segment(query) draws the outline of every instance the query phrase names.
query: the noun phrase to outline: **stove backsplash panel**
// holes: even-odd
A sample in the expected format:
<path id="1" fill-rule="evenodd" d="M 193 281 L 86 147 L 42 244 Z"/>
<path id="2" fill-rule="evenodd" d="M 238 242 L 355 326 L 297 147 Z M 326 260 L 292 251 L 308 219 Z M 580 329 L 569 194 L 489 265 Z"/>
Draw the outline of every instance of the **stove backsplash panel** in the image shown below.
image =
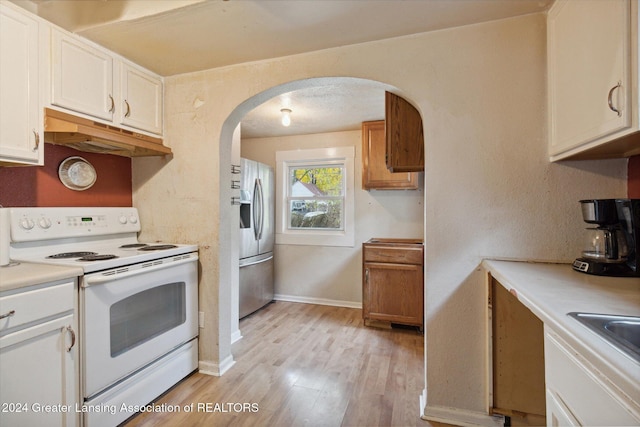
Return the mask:
<path id="1" fill-rule="evenodd" d="M 65 206 L 132 207 L 132 181 L 131 158 L 112 155 L 81 152 L 67 147 L 50 144 L 46 144 L 45 151 L 45 166 L 0 167 L 0 205 L 7 207 L 58 207 Z M 97 180 L 91 188 L 81 191 L 74 191 L 64 186 L 58 177 L 58 167 L 63 160 L 71 156 L 81 156 L 94 166 L 97 176 Z"/>

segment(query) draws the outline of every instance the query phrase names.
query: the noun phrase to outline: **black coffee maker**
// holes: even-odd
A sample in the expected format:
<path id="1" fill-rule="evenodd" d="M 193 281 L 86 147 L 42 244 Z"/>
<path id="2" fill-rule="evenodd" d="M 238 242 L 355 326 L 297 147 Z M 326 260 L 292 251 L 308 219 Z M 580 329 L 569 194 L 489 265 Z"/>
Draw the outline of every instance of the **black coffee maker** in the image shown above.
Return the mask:
<path id="1" fill-rule="evenodd" d="M 574 261 L 573 266 L 574 270 L 595 275 L 627 277 L 640 277 L 640 199 L 594 199 L 580 201 L 584 221 L 593 226 L 586 229 L 586 240 L 582 256 Z"/>

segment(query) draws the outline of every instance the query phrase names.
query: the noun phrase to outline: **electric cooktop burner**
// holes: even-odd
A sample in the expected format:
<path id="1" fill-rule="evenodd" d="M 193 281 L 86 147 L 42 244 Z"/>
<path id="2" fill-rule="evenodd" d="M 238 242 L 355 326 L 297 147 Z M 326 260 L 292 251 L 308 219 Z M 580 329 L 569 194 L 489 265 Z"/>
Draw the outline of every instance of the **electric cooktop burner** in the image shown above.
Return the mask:
<path id="1" fill-rule="evenodd" d="M 140 248 L 148 246 L 148 244 L 144 243 L 133 243 L 131 244 L 126 244 L 119 247 L 119 248 L 123 249 Z"/>
<path id="2" fill-rule="evenodd" d="M 95 254 L 89 254 L 91 255 L 83 256 L 84 257 L 78 259 L 77 261 L 97 261 L 108 260 L 116 258 L 119 258 L 115 255 L 111 254 L 99 254 L 101 255 Z"/>
<path id="3" fill-rule="evenodd" d="M 60 253 L 48 256 L 46 257 L 49 259 L 61 259 L 78 258 L 95 255 L 98 253 L 94 252 L 91 252 L 86 251 L 82 252 L 72 252 Z"/>
<path id="4" fill-rule="evenodd" d="M 175 248 L 177 247 L 176 245 L 166 244 L 164 245 L 153 245 L 149 246 L 149 245 L 143 247 L 138 250 L 142 251 L 148 251 L 163 250 Z"/>

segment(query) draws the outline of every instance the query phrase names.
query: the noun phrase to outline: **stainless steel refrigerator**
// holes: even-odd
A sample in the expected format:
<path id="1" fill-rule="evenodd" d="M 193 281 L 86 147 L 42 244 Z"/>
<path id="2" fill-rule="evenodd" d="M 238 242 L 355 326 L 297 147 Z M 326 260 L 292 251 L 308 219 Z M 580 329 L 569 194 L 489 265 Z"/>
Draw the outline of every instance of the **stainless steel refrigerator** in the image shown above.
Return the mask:
<path id="1" fill-rule="evenodd" d="M 273 168 L 265 164 L 246 159 L 241 159 L 241 181 L 239 275 L 239 317 L 243 318 L 261 308 L 273 300 L 274 294 L 274 263 L 273 254 L 275 223 L 275 184 Z"/>

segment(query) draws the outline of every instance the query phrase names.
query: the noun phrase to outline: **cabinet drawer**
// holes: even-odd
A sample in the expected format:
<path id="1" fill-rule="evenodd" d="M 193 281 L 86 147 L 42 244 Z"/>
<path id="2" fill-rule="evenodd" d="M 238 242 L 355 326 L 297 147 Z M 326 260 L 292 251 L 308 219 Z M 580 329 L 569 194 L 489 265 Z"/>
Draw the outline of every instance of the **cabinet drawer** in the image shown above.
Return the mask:
<path id="1" fill-rule="evenodd" d="M 617 426 L 628 425 L 638 425 L 640 418 L 638 413 L 630 407 L 633 403 L 624 404 L 626 396 L 620 391 L 613 388 L 613 384 L 605 385 L 601 380 L 602 374 L 588 368 L 576 359 L 577 352 L 571 348 L 550 330 L 546 329 L 544 347 L 546 367 L 545 377 L 547 390 L 560 396 L 564 404 L 581 425 Z"/>
<path id="2" fill-rule="evenodd" d="M 42 288 L 42 287 L 0 297 L 0 316 L 6 316 L 0 320 L 0 333 L 10 330 L 22 325 L 26 325 L 32 322 L 66 312 L 74 309 L 74 280 L 66 281 L 61 284 Z"/>
<path id="3" fill-rule="evenodd" d="M 364 262 L 381 262 L 405 264 L 423 265 L 423 245 L 410 245 L 393 247 L 389 246 L 373 245 L 364 245 Z"/>

